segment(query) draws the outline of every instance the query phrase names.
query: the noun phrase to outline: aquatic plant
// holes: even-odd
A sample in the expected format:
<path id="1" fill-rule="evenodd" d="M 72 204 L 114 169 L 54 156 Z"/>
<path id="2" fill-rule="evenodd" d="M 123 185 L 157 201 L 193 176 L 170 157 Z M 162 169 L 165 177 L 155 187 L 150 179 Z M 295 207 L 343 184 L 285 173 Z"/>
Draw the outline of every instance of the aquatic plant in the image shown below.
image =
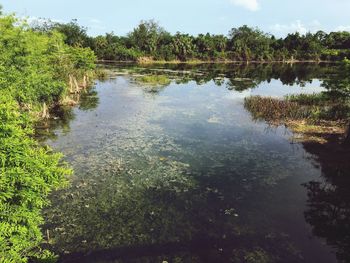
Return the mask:
<path id="1" fill-rule="evenodd" d="M 260 119 L 276 125 L 285 124 L 295 132 L 304 135 L 304 139 L 313 141 L 326 142 L 329 135 L 337 135 L 344 138 L 344 143 L 348 142 L 349 133 L 345 132 L 346 125 L 348 125 L 350 118 L 350 104 L 348 99 L 342 97 L 336 98 L 325 92 L 318 94 L 304 94 L 287 96 L 283 99 L 279 99 L 268 97 L 252 96 L 245 99 L 244 106 L 252 115 L 254 119 Z"/>
<path id="2" fill-rule="evenodd" d="M 267 97 L 254 96 L 245 98 L 244 106 L 253 114 L 254 118 L 259 119 L 263 119 L 269 121 L 307 118 L 311 115 L 310 109 L 306 107 L 301 107 L 297 102 Z"/>
<path id="3" fill-rule="evenodd" d="M 286 99 L 284 100 L 297 103 L 300 105 L 306 105 L 310 106 L 312 105 L 323 106 L 330 103 L 330 98 L 328 94 L 323 92 L 319 93 L 309 94 L 305 94 L 289 95 L 284 98 Z"/>
<path id="4" fill-rule="evenodd" d="M 160 85 L 162 86 L 170 84 L 171 81 L 167 76 L 163 75 L 144 75 L 146 76 L 142 76 L 135 79 L 138 81 L 147 84 L 157 86 L 155 85 Z"/>
<path id="5" fill-rule="evenodd" d="M 98 67 L 95 71 L 95 75 L 98 80 L 104 80 L 108 79 L 109 73 L 107 70 L 99 68 Z"/>

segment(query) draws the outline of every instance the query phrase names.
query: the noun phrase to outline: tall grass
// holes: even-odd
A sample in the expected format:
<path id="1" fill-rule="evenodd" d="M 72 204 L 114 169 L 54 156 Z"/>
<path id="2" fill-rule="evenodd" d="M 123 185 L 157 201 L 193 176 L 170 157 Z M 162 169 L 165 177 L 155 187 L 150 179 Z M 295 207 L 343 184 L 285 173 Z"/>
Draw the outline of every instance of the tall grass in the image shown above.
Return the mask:
<path id="1" fill-rule="evenodd" d="M 349 101 L 341 99 L 335 100 L 327 95 L 329 94 L 320 93 L 322 94 L 315 94 L 307 95 L 303 94 L 297 95 L 287 96 L 283 99 L 267 97 L 254 96 L 246 98 L 244 104 L 246 109 L 249 110 L 255 119 L 262 119 L 271 122 L 275 122 L 289 120 L 300 120 L 302 119 L 315 122 L 324 120 L 327 121 L 339 121 L 344 122 L 350 119 L 350 105 Z"/>
<path id="2" fill-rule="evenodd" d="M 268 121 L 272 121 L 292 119 L 299 119 L 308 118 L 312 115 L 313 109 L 308 108 L 310 107 L 301 106 L 296 102 L 292 101 L 279 99 L 268 97 L 254 96 L 250 96 L 252 97 L 245 98 L 244 107 L 250 111 L 255 119 L 263 119 Z"/>

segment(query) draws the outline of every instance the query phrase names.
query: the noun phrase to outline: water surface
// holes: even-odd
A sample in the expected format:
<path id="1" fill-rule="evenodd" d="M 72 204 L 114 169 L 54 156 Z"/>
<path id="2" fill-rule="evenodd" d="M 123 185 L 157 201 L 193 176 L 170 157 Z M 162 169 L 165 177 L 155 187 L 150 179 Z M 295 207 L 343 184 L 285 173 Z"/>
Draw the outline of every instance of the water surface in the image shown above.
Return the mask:
<path id="1" fill-rule="evenodd" d="M 79 107 L 61 111 L 59 119 L 53 122 L 47 141 L 54 149 L 63 152 L 75 171 L 71 187 L 52 196 L 52 207 L 46 211 L 47 224 L 53 249 L 61 256 L 63 262 L 304 262 L 339 262 L 348 256 L 346 237 L 339 242 L 329 242 L 327 234 L 317 235 L 306 218 L 309 207 L 309 189 L 304 185 L 310 182 L 323 182 L 325 176 L 320 163 L 300 144 L 293 142 L 291 132 L 284 127 L 272 127 L 261 121 L 254 121 L 243 105 L 245 97 L 252 95 L 272 96 L 281 97 L 288 94 L 311 93 L 327 90 L 323 80 L 338 71 L 333 65 L 244 65 L 158 66 L 138 67 L 126 65 L 108 66 L 114 73 L 107 81 L 98 81 L 93 89 L 83 96 Z M 170 85 L 154 88 L 136 81 L 141 74 L 167 74 L 172 81 Z"/>

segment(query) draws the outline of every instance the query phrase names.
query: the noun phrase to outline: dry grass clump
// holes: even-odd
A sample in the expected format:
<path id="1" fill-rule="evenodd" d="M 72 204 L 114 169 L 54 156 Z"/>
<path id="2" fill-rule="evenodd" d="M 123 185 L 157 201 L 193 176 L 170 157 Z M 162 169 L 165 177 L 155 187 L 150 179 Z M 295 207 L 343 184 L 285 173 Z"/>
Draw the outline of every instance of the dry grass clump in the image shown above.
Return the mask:
<path id="1" fill-rule="evenodd" d="M 244 106 L 252 115 L 255 120 L 263 120 L 273 125 L 284 125 L 291 129 L 295 134 L 292 140 L 326 143 L 330 137 L 336 136 L 341 140 L 344 135 L 349 112 L 347 105 L 341 105 L 335 104 L 331 101 L 327 101 L 324 95 L 313 94 L 311 95 L 301 95 L 289 96 L 284 99 L 279 99 L 270 97 L 252 96 L 245 99 Z"/>
<path id="2" fill-rule="evenodd" d="M 253 96 L 245 99 L 244 105 L 246 109 L 248 109 L 255 119 L 262 119 L 267 121 L 272 122 L 283 120 L 294 119 L 299 119 L 310 118 L 312 110 L 308 107 L 300 105 L 296 102 L 269 97 Z"/>

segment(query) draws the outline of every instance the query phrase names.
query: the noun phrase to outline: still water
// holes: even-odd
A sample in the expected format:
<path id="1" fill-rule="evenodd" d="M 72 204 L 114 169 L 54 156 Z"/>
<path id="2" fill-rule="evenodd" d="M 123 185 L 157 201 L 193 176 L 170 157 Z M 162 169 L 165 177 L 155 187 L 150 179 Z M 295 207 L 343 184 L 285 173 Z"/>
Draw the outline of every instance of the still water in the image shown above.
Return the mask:
<path id="1" fill-rule="evenodd" d="M 44 138 L 55 150 L 63 152 L 66 160 L 75 170 L 71 188 L 52 194 L 52 207 L 45 212 L 48 237 L 50 245 L 61 257 L 62 262 L 307 262 L 345 262 L 349 255 L 349 220 L 345 219 L 345 232 L 339 239 L 332 228 L 325 228 L 321 235 L 315 231 L 320 220 L 328 220 L 326 213 L 320 217 L 312 217 L 313 207 L 310 203 L 310 188 L 305 186 L 311 182 L 324 182 L 326 177 L 316 156 L 306 150 L 302 144 L 293 141 L 291 132 L 284 127 L 273 127 L 262 121 L 255 121 L 244 107 L 244 98 L 253 95 L 282 97 L 288 94 L 321 92 L 327 88 L 323 83 L 338 70 L 332 65 L 302 65 L 248 65 L 154 66 L 110 65 L 111 77 L 104 81 L 97 81 L 95 86 L 81 98 L 79 106 L 57 112 L 59 118 L 52 123 Z M 139 82 L 138 77 L 144 74 L 165 74 L 172 80 L 169 85 L 156 87 Z"/>

